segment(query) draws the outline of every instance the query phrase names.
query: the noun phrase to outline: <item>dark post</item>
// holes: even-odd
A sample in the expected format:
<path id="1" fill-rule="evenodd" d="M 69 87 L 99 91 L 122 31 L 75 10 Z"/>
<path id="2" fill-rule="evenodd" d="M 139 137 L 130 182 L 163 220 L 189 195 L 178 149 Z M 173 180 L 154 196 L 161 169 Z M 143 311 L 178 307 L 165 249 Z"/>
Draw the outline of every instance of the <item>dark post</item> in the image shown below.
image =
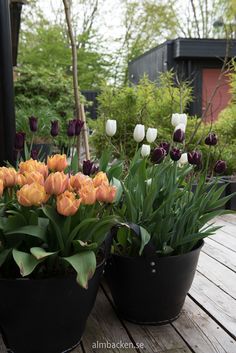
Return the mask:
<path id="1" fill-rule="evenodd" d="M 0 165 L 3 165 L 4 161 L 8 161 L 13 163 L 14 159 L 14 148 L 15 126 L 14 96 L 13 83 L 12 49 L 11 34 L 10 16 L 9 9 L 9 0 L 1 0 L 0 3 Z"/>
<path id="2" fill-rule="evenodd" d="M 25 0 L 11 0 L 10 3 L 10 11 L 11 27 L 12 45 L 13 65 L 13 66 L 17 66 L 17 61 L 18 49 L 19 39 L 20 27 L 21 17 L 22 5 L 25 4 Z"/>

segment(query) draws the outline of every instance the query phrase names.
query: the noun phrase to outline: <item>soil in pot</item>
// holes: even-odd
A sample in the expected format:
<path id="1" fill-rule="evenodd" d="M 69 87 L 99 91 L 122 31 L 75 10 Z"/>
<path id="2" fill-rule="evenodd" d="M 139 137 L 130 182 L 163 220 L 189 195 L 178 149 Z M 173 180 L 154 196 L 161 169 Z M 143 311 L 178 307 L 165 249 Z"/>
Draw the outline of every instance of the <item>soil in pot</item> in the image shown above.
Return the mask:
<path id="1" fill-rule="evenodd" d="M 104 268 L 104 262 L 97 267 L 94 277 L 89 281 L 89 285 L 87 290 L 82 288 L 77 284 L 75 275 L 65 277 L 57 278 L 33 280 L 29 279 L 19 279 L 14 280 L 0 279 L 0 325 L 3 338 L 7 348 L 14 353 L 56 353 L 69 352 L 75 348 L 79 343 L 85 328 L 86 321 L 91 311 L 95 301 L 99 286 L 99 281 Z"/>
<path id="2" fill-rule="evenodd" d="M 146 258 L 143 256 L 133 258 L 116 255 L 112 255 L 107 262 L 105 276 L 112 294 L 113 299 L 118 311 L 123 318 L 129 321 L 140 324 L 166 324 L 176 319 L 179 315 L 183 306 L 186 296 L 191 286 L 197 266 L 200 251 L 203 245 L 202 240 L 195 249 L 187 253 L 182 255 L 163 257 L 154 256 Z"/>

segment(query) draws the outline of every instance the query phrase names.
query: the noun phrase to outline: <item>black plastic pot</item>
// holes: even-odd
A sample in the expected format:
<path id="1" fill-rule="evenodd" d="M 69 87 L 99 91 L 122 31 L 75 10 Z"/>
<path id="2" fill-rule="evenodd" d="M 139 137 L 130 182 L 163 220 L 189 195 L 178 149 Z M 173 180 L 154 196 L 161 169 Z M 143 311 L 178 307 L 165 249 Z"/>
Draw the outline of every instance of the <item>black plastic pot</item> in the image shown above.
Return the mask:
<path id="1" fill-rule="evenodd" d="M 149 257 L 142 256 L 133 258 L 116 255 L 111 256 L 107 263 L 105 275 L 112 294 L 113 299 L 118 311 L 123 318 L 129 321 L 140 324 L 166 324 L 176 319 L 179 315 L 184 303 L 187 294 L 191 286 L 197 266 L 200 251 L 203 245 L 203 241 L 200 241 L 197 247 L 189 253 L 177 256 L 159 257 L 157 255 Z"/>
<path id="2" fill-rule="evenodd" d="M 233 179 L 230 175 L 229 177 L 225 176 L 223 178 L 226 182 L 227 183 L 226 190 L 226 196 L 230 195 L 236 192 L 236 181 L 235 176 Z M 236 196 L 235 194 L 226 204 L 226 209 L 235 210 L 236 210 Z"/>
<path id="3" fill-rule="evenodd" d="M 69 352 L 75 348 L 79 343 L 85 328 L 86 321 L 94 304 L 98 290 L 100 278 L 103 272 L 104 266 L 104 262 L 97 267 L 94 277 L 89 281 L 89 285 L 87 290 L 80 287 L 76 282 L 76 277 L 72 275 L 64 278 L 57 278 L 33 280 L 26 279 L 10 280 L 0 279 L 0 325 L 5 345 L 9 350 L 9 352 L 20 353 L 56 353 Z"/>

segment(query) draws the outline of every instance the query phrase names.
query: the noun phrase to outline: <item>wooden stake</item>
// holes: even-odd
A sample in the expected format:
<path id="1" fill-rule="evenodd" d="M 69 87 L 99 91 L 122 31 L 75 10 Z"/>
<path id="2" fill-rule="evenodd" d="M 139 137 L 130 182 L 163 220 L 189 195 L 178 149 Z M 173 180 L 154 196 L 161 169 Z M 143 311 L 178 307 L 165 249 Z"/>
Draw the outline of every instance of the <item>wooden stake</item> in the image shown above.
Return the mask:
<path id="1" fill-rule="evenodd" d="M 84 125 L 82 131 L 84 143 L 86 158 L 88 160 L 90 160 L 90 154 L 88 138 L 88 134 L 89 134 L 86 121 L 86 117 L 84 107 L 83 103 L 82 105 L 81 103 L 80 108 L 81 118 L 84 123 Z"/>

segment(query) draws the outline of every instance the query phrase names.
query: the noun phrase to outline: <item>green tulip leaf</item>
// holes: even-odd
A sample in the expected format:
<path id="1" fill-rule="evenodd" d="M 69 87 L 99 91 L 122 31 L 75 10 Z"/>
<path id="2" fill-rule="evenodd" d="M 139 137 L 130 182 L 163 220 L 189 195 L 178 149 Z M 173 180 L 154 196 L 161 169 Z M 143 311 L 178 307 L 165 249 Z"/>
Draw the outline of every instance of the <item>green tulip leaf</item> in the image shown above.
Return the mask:
<path id="1" fill-rule="evenodd" d="M 12 253 L 15 261 L 20 270 L 21 275 L 24 277 L 32 273 L 33 271 L 40 262 L 32 255 L 31 254 L 16 250 L 14 248 Z"/>
<path id="2" fill-rule="evenodd" d="M 0 252 L 0 265 L 1 267 L 3 263 L 4 263 L 7 258 L 9 254 L 12 250 L 13 249 L 4 249 L 4 250 Z"/>
<path id="3" fill-rule="evenodd" d="M 25 226 L 17 228 L 7 232 L 5 232 L 6 235 L 21 234 L 28 235 L 39 238 L 45 241 L 46 239 L 46 228 L 35 225 L 27 225 L 29 226 Z"/>
<path id="4" fill-rule="evenodd" d="M 146 229 L 140 226 L 141 243 L 141 246 L 139 251 L 139 255 L 141 255 L 145 246 L 150 240 L 151 236 L 150 235 Z"/>
<path id="5" fill-rule="evenodd" d="M 38 260 L 40 260 L 53 255 L 57 254 L 59 252 L 46 252 L 43 248 L 39 247 L 32 247 L 30 250 L 31 254 Z"/>
<path id="6" fill-rule="evenodd" d="M 93 275 L 96 269 L 96 257 L 94 252 L 92 251 L 84 251 L 86 252 L 81 252 L 69 257 L 64 257 L 63 259 L 69 263 L 75 270 L 77 273 L 77 281 L 83 288 L 87 289 L 88 287 L 88 282 L 89 280 Z"/>

